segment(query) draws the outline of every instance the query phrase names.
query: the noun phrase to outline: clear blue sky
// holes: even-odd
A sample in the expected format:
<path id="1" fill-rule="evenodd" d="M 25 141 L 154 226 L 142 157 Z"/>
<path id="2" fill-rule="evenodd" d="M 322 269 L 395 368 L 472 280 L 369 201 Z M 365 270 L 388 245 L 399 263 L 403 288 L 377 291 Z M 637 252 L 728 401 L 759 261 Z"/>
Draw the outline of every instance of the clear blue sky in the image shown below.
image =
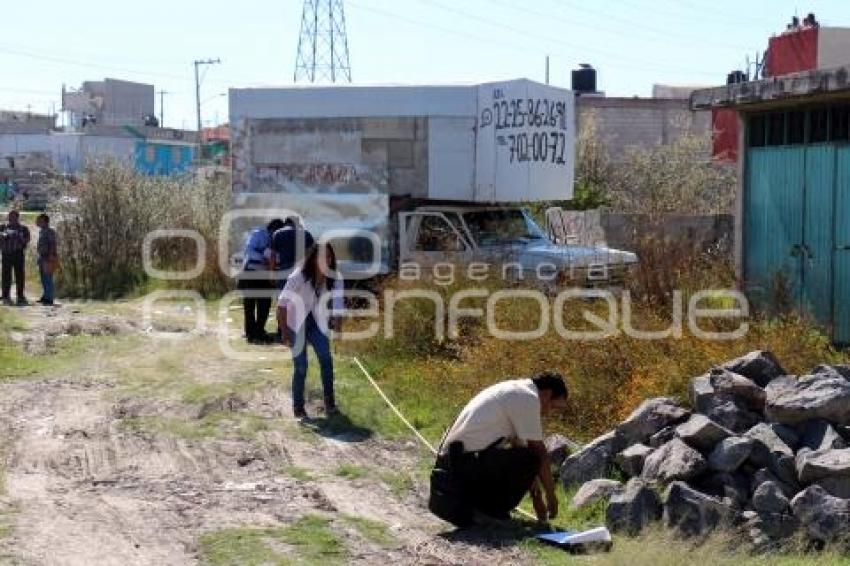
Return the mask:
<path id="1" fill-rule="evenodd" d="M 433 83 L 473 82 L 524 77 L 543 81 L 545 55 L 551 55 L 551 82 L 568 87 L 570 69 L 584 61 L 600 69 L 600 88 L 612 96 L 649 95 L 653 83 L 719 85 L 728 71 L 744 66 L 745 57 L 764 50 L 769 35 L 781 31 L 792 15 L 814 11 L 823 25 L 850 26 L 850 2 L 843 0 L 512 0 L 345 0 L 353 80 L 358 83 Z M 203 86 L 204 122 L 227 121 L 227 87 L 291 84 L 302 9 L 302 0 L 151 0 L 133 3 L 113 0 L 34 0 L 4 2 L 0 40 L 0 107 L 46 112 L 53 103 L 58 109 L 61 86 L 110 77 L 147 82 L 169 92 L 165 100 L 166 126 L 194 126 L 193 59 L 221 57 L 223 64 L 208 70 Z"/>

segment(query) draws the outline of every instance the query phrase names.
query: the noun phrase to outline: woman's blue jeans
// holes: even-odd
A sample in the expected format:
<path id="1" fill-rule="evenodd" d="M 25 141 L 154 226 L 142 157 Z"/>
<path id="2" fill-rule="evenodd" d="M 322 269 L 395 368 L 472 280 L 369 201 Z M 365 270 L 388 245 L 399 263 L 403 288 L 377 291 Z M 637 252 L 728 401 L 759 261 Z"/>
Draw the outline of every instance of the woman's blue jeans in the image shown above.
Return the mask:
<path id="1" fill-rule="evenodd" d="M 310 313 L 305 321 L 297 332 L 289 329 L 290 338 L 292 346 L 293 362 L 292 390 L 293 406 L 296 410 L 305 408 L 305 384 L 308 368 L 307 344 L 312 346 L 320 365 L 320 370 L 324 399 L 327 404 L 334 405 L 334 386 L 333 363 L 329 337 L 322 332 Z"/>

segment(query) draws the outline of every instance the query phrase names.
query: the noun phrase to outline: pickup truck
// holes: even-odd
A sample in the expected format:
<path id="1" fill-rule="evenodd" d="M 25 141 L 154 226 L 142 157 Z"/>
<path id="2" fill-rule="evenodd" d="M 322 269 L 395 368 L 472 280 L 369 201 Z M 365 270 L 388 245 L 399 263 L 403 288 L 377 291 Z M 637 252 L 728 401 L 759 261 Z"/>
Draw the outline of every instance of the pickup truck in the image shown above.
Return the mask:
<path id="1" fill-rule="evenodd" d="M 507 273 L 524 278 L 535 278 L 558 283 L 587 286 L 620 286 L 639 262 L 635 254 L 602 246 L 581 246 L 555 243 L 538 225 L 527 210 L 515 207 L 457 206 L 421 206 L 398 215 L 399 227 L 398 258 L 401 265 L 413 263 L 424 269 L 432 269 L 436 264 L 447 263 L 466 265 L 476 262 L 502 266 L 499 275 Z"/>

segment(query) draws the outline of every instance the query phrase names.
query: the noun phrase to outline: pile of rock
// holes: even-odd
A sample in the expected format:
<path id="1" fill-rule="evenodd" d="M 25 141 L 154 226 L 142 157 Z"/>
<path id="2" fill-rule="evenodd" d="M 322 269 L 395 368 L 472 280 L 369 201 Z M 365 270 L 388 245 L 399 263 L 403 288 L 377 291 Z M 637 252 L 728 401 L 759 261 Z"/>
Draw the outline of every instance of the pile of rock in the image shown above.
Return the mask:
<path id="1" fill-rule="evenodd" d="M 720 526 L 742 528 L 757 545 L 776 545 L 800 532 L 812 541 L 827 543 L 846 538 L 850 532 L 850 374 L 850 366 L 819 366 L 806 376 L 789 376 L 770 352 L 757 351 L 712 369 L 708 374 L 694 378 L 689 386 L 692 411 L 667 398 L 648 399 L 615 429 L 562 458 L 560 478 L 566 488 L 581 486 L 571 503 L 578 507 L 606 499 L 608 528 L 635 535 L 650 523 L 661 519 L 665 526 L 690 536 L 701 536 Z M 628 477 L 626 484 L 609 477 Z"/>

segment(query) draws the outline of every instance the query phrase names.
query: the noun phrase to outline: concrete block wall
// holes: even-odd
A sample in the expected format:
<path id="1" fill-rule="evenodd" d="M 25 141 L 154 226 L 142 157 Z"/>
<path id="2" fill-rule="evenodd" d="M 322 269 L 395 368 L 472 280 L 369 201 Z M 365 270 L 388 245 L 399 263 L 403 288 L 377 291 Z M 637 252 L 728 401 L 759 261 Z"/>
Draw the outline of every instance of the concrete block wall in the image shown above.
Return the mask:
<path id="1" fill-rule="evenodd" d="M 615 98 L 584 96 L 577 99 L 577 117 L 579 130 L 584 120 L 595 115 L 598 134 L 607 145 L 612 158 L 616 160 L 622 159 L 629 147 L 649 148 L 672 143 L 686 132 L 710 134 L 711 130 L 711 113 L 704 111 L 694 111 L 690 109 L 688 100 L 678 99 Z"/>
<path id="2" fill-rule="evenodd" d="M 248 120 L 234 128 L 234 191 L 246 193 L 303 192 L 323 193 L 374 190 L 393 196 L 426 197 L 428 189 L 428 119 L 413 117 L 372 118 L 272 119 Z"/>

